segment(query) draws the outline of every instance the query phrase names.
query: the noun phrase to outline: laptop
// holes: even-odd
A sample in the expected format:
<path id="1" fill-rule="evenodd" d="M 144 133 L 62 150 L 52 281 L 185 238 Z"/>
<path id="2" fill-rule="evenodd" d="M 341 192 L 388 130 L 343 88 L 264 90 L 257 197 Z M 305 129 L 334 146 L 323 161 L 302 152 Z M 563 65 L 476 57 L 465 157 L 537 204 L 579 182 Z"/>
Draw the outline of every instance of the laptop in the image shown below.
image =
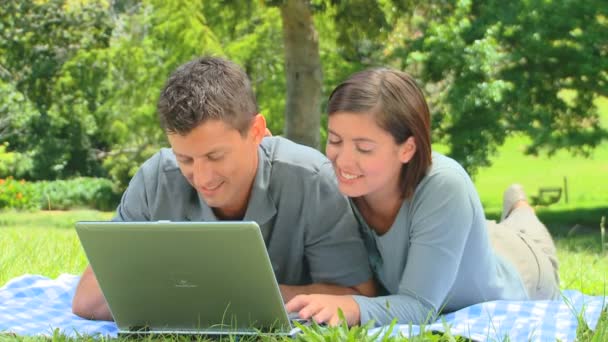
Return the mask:
<path id="1" fill-rule="evenodd" d="M 285 309 L 283 301 L 259 227 L 256 222 L 240 221 L 196 222 L 180 222 L 159 221 L 155 222 L 76 222 L 76 231 L 118 328 L 120 336 L 156 334 L 165 335 L 254 335 L 266 333 L 292 335 L 296 331 Z"/>

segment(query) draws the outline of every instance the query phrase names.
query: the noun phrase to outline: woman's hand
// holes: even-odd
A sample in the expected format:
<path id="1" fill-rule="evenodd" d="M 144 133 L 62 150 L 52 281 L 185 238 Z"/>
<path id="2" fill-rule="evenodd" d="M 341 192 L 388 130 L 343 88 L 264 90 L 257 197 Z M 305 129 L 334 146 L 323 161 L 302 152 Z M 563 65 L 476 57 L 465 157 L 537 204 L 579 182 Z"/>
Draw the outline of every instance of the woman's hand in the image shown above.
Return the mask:
<path id="1" fill-rule="evenodd" d="M 334 295 L 311 294 L 311 295 L 297 295 L 286 304 L 286 308 L 288 312 L 298 312 L 301 319 L 312 319 L 318 323 L 325 323 L 331 326 L 335 326 L 341 323 L 338 313 L 338 309 L 341 309 L 349 327 L 360 323 L 360 310 L 358 305 L 351 295 L 346 295 L 340 296 Z"/>

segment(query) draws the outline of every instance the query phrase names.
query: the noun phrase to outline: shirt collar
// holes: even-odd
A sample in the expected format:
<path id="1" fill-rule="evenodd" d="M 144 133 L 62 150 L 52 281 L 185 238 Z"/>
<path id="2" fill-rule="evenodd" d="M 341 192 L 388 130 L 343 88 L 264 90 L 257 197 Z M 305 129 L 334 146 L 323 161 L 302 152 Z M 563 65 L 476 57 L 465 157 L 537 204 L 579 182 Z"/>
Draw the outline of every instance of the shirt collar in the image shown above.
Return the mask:
<path id="1" fill-rule="evenodd" d="M 250 196 L 245 215 L 243 220 L 257 222 L 260 226 L 271 220 L 275 216 L 277 211 L 276 206 L 270 195 L 269 189 L 270 185 L 270 177 L 272 165 L 266 150 L 261 144 L 258 150 L 258 164 L 255 178 L 253 182 Z M 195 189 L 192 189 L 193 193 L 190 202 L 190 207 L 187 214 L 187 219 L 191 221 L 217 221 L 218 219 L 213 211 L 201 197 Z"/>

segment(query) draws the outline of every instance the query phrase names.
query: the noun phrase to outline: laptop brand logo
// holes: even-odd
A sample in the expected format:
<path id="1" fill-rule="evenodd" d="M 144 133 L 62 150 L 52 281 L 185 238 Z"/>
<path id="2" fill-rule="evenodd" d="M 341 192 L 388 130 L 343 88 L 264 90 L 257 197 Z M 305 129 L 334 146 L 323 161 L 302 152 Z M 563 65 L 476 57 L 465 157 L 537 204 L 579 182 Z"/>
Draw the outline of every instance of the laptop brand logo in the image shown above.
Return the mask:
<path id="1" fill-rule="evenodd" d="M 194 288 L 199 286 L 193 283 L 188 280 L 184 279 L 179 279 L 175 285 L 175 287 L 182 288 Z"/>
<path id="2" fill-rule="evenodd" d="M 195 288 L 199 285 L 190 279 L 194 278 L 188 274 L 172 274 L 173 285 L 177 288 Z"/>

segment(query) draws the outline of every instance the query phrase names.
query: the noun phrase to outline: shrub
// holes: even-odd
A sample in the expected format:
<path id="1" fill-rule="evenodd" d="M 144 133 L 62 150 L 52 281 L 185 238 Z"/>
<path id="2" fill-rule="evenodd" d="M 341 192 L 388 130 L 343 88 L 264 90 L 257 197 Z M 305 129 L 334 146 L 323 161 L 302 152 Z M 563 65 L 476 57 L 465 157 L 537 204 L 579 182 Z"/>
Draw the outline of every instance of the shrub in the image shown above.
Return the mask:
<path id="1" fill-rule="evenodd" d="M 78 208 L 88 208 L 102 210 L 113 210 L 116 206 L 120 199 L 120 195 L 115 191 L 111 180 L 100 178 L 77 178 L 66 180 L 27 182 L 23 180 L 17 181 L 10 177 L 4 179 L 0 179 L 0 208 L 64 210 Z"/>
<path id="2" fill-rule="evenodd" d="M 81 177 L 68 180 L 42 181 L 32 183 L 39 200 L 38 207 L 42 209 L 46 209 L 65 210 L 75 208 L 89 208 L 101 210 L 111 210 L 115 208 L 120 198 L 118 194 L 114 190 L 112 182 L 110 180 L 102 178 L 89 178 Z"/>
<path id="3" fill-rule="evenodd" d="M 10 177 L 4 179 L 0 177 L 0 209 L 4 208 L 27 209 L 34 209 L 38 208 L 38 197 L 31 185 L 22 179 L 18 181 Z"/>

